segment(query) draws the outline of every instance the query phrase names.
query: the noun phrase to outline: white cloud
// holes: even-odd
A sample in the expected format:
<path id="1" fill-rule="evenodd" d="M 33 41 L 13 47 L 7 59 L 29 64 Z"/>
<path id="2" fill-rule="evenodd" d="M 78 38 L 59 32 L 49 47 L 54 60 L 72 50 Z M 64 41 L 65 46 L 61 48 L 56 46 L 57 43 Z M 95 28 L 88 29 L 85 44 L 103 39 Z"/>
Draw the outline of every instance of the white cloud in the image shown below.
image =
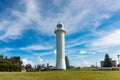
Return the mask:
<path id="1" fill-rule="evenodd" d="M 4 31 L 5 30 L 7 25 L 9 25 L 9 21 L 3 20 L 4 21 L 0 22 L 1 27 L 0 25 L 0 31 Z"/>
<path id="2" fill-rule="evenodd" d="M 93 26 L 89 29 L 92 30 L 92 28 L 94 28 L 96 29 L 103 21 L 108 19 L 112 17 L 113 16 L 115 12 L 119 11 L 120 7 L 120 1 L 118 0 L 93 0 L 95 1 L 87 0 L 69 0 L 69 1 L 68 5 L 65 5 L 65 7 L 61 8 L 61 5 L 58 4 L 56 5 L 58 9 L 58 13 L 54 12 L 54 9 L 51 13 L 47 14 L 47 17 L 41 15 L 43 14 L 42 9 L 46 10 L 45 11 L 45 12 L 50 10 L 48 9 L 44 9 L 41 4 L 43 2 L 36 2 L 41 0 L 21 0 L 22 3 L 20 3 L 25 5 L 23 7 L 24 11 L 19 11 L 19 9 L 16 9 L 12 10 L 12 16 L 18 19 L 13 20 L 9 20 L 5 19 L 4 20 L 0 22 L 0 32 L 2 32 L 2 34 L 0 34 L 0 40 L 10 39 L 14 39 L 19 38 L 24 34 L 21 33 L 27 29 L 33 28 L 39 30 L 38 32 L 39 32 L 45 35 L 53 36 L 54 35 L 54 31 L 59 20 L 61 20 L 65 25 L 66 31 L 67 29 L 67 34 L 71 34 L 76 32 L 83 31 L 86 27 Z M 120 30 L 117 30 L 107 35 L 105 35 L 93 43 L 92 44 L 92 48 L 98 46 L 98 47 L 109 46 L 107 47 L 114 46 L 119 46 L 120 44 L 120 39 L 119 34 L 120 36 Z M 82 44 L 86 44 L 90 42 L 88 40 L 84 40 L 82 38 L 87 38 L 85 37 L 83 37 L 80 39 L 80 38 L 75 40 L 75 39 L 69 42 L 67 41 L 68 42 L 66 48 L 71 48 Z M 53 48 L 51 46 L 37 45 L 31 45 L 20 49 L 23 50 L 45 50 Z M 83 56 L 77 55 L 75 55 L 71 57 L 77 60 L 77 59 L 86 58 L 86 56 L 82 55 Z M 73 50 L 69 50 L 67 54 L 70 54 L 79 53 L 79 50 L 76 51 L 76 48 L 75 50 L 71 49 Z M 58 3 L 62 3 L 62 0 L 54 0 L 54 4 Z M 49 53 L 42 54 L 40 53 L 37 55 L 43 56 L 51 54 L 51 52 Z M 100 51 L 100 48 L 97 48 L 93 50 L 95 51 L 96 49 L 96 53 Z M 83 50 L 84 51 L 80 51 L 80 53 L 84 54 L 87 52 Z M 32 24 L 33 23 L 37 26 L 27 26 L 31 24 Z M 95 52 L 90 52 L 87 49 L 88 53 L 95 54 Z M 9 51 L 10 49 L 5 48 L 4 51 Z M 23 60 L 27 63 L 30 61 L 26 59 L 27 60 Z M 56 51 L 55 49 L 52 53 L 56 53 Z M 40 62 L 45 60 L 41 58 Z M 45 62 L 49 62 L 51 60 L 49 60 Z"/>
<path id="3" fill-rule="evenodd" d="M 2 26 L 0 29 L 1 30 L 3 31 L 4 29 L 4 34 L 0 36 L 0 40 L 13 39 L 19 38 L 22 34 L 22 31 L 26 29 L 29 29 L 30 27 L 29 25 L 29 27 L 25 25 L 28 25 L 32 23 L 32 21 L 36 21 L 39 17 L 38 15 L 40 14 L 37 12 L 37 8 L 38 8 L 34 0 L 30 0 L 25 2 L 22 0 L 25 4 L 26 2 L 26 5 L 25 12 L 22 12 L 17 10 L 13 10 L 11 11 L 13 16 L 17 18 L 16 20 L 12 20 L 12 21 L 5 20 L 1 23 L 0 23 Z"/>
<path id="4" fill-rule="evenodd" d="M 52 54 L 54 53 L 48 52 L 40 52 L 42 53 L 36 52 L 37 53 L 33 52 L 32 54 L 36 56 L 47 56 Z"/>
<path id="5" fill-rule="evenodd" d="M 83 54 L 87 54 L 87 51 L 85 50 L 80 50 L 80 52 L 78 53 Z"/>
<path id="6" fill-rule="evenodd" d="M 4 48 L 2 49 L 6 51 L 15 50 L 12 48 L 5 47 L 7 48 Z"/>
<path id="7" fill-rule="evenodd" d="M 32 63 L 32 61 L 25 58 L 23 59 L 21 59 L 23 63 L 23 65 L 31 64 L 33 68 L 35 65 L 33 61 Z"/>
<path id="8" fill-rule="evenodd" d="M 73 64 L 77 67 L 89 67 L 93 64 L 90 62 L 82 60 L 84 61 L 80 62 L 76 62 Z"/>
<path id="9" fill-rule="evenodd" d="M 82 64 L 84 65 L 82 66 L 89 66 L 90 68 L 91 65 L 95 65 L 96 67 L 95 63 L 93 63 L 89 61 L 84 60 Z"/>
<path id="10" fill-rule="evenodd" d="M 120 4 L 119 6 L 120 1 L 118 0 L 113 0 L 115 1 L 111 0 L 107 1 L 108 0 L 96 0 L 97 2 L 98 4 L 99 2 L 98 7 L 103 8 L 103 10 L 110 11 L 115 11 L 120 9 Z"/>
<path id="11" fill-rule="evenodd" d="M 88 33 L 87 35 L 81 36 L 77 38 L 74 38 L 74 41 L 73 38 L 69 40 L 67 40 L 65 48 L 66 47 L 67 48 L 71 48 L 77 46 L 89 43 L 90 39 L 89 41 L 87 40 L 83 40 L 90 36 L 93 34 L 89 35 Z"/>
<path id="12" fill-rule="evenodd" d="M 55 66 L 55 60 L 51 59 L 44 59 L 39 56 L 38 55 L 36 59 L 35 57 L 35 61 L 29 60 L 26 58 L 21 59 L 23 63 L 23 65 L 31 64 L 33 68 L 34 67 L 36 66 L 34 65 L 41 64 L 45 64 L 45 66 L 48 62 L 49 64 L 50 65 Z M 33 59 L 33 58 L 32 57 L 32 59 Z"/>
<path id="13" fill-rule="evenodd" d="M 13 27 L 9 27 L 3 36 L 0 37 L 0 40 L 3 40 L 7 38 L 12 39 L 20 38 L 18 37 L 21 36 L 21 34 L 22 28 L 18 27 L 18 28 L 15 26 L 11 26 Z"/>
<path id="14" fill-rule="evenodd" d="M 43 60 L 40 56 L 36 56 L 38 57 L 39 64 L 42 64 L 44 62 L 44 58 Z"/>
<path id="15" fill-rule="evenodd" d="M 76 46 L 81 45 L 85 43 L 84 41 L 80 41 L 82 42 L 77 42 L 68 44 L 66 47 L 67 48 L 71 48 Z"/>
<path id="16" fill-rule="evenodd" d="M 120 46 L 120 36 L 119 36 L 120 34 L 120 30 L 118 30 L 120 29 L 116 30 L 110 33 L 109 34 L 102 37 L 93 43 L 92 46 L 99 46 L 103 47 L 107 46 L 107 47 Z"/>
<path id="17" fill-rule="evenodd" d="M 84 59 L 88 57 L 87 55 L 82 55 L 74 54 L 76 55 L 72 54 L 74 55 L 69 55 L 70 58 L 74 60 Z"/>
<path id="18" fill-rule="evenodd" d="M 5 53 L 9 51 L 15 50 L 16 49 L 5 47 L 7 48 L 4 48 L 0 49 L 1 54 L 2 53 L 5 52 Z"/>
<path id="19" fill-rule="evenodd" d="M 36 44 L 38 45 L 32 45 L 22 48 L 19 49 L 22 50 L 45 50 L 52 49 L 52 46 L 47 46 L 49 45 L 45 46 L 40 45 Z"/>
<path id="20" fill-rule="evenodd" d="M 83 64 L 87 65 L 90 64 L 88 61 L 84 61 Z"/>
<path id="21" fill-rule="evenodd" d="M 49 63 L 49 65 L 55 66 L 55 60 L 51 59 L 44 59 L 39 56 L 38 55 L 39 64 L 44 64 L 42 63 L 46 64 Z"/>
<path id="22" fill-rule="evenodd" d="M 53 52 L 53 54 L 55 54 L 56 56 L 57 51 L 56 53 L 56 48 Z"/>
<path id="23" fill-rule="evenodd" d="M 4 33 L 5 31 L 4 35 L 0 36 L 0 40 L 3 40 L 7 38 L 15 39 L 22 35 L 22 31 L 26 29 L 30 28 L 30 26 L 26 26 L 33 23 L 34 21 L 37 25 L 37 27 L 33 26 L 31 27 L 37 28 L 35 29 L 40 30 L 41 33 L 48 35 L 53 35 L 56 25 L 59 20 L 63 21 L 64 25 L 65 23 L 65 27 L 67 30 L 67 34 L 71 34 L 79 31 L 80 30 L 86 28 L 84 27 L 89 27 L 91 24 L 93 29 L 94 28 L 95 28 L 101 24 L 104 19 L 108 19 L 112 16 L 111 13 L 112 12 L 118 11 L 120 8 L 119 3 L 120 5 L 120 1 L 116 0 L 108 0 L 110 1 L 104 0 L 96 0 L 91 2 L 90 0 L 78 0 L 74 1 L 74 0 L 69 1 L 69 4 L 63 8 L 62 7 L 62 10 L 60 6 L 56 6 L 62 11 L 58 13 L 54 13 L 53 11 L 54 16 L 49 15 L 51 16 L 45 18 L 43 17 L 41 12 L 42 8 L 41 4 L 35 0 L 25 0 L 20 1 L 25 5 L 24 9 L 26 10 L 23 12 L 22 12 L 18 10 L 12 10 L 12 12 L 13 16 L 18 18 L 17 20 L 13 21 L 6 21 L 9 22 L 10 23 L 6 23 L 11 25 L 8 25 L 5 24 L 6 22 L 0 23 L 3 26 L 9 26 L 7 27 L 6 27 Z M 62 0 L 54 0 L 54 3 L 60 2 L 61 4 Z M 0 30 L 3 30 L 4 28 L 0 28 Z M 48 15 L 51 14 L 50 12 Z M 99 12 L 101 11 L 102 13 Z M 50 27 L 49 29 L 47 28 Z M 5 21 L 7 20 L 3 20 Z M 57 17 L 54 17 L 55 16 Z"/>
<path id="24" fill-rule="evenodd" d="M 1 33 L 2 31 L 2 35 L 0 35 L 0 40 L 4 40 L 8 38 L 10 39 L 14 39 L 15 37 L 19 38 L 20 35 L 21 37 L 22 32 L 21 32 L 23 29 L 23 27 L 19 27 L 22 25 L 18 23 L 17 25 L 17 22 L 9 21 L 6 20 L 2 22 L 1 21 L 0 25 L 2 25 L 0 28 Z"/>

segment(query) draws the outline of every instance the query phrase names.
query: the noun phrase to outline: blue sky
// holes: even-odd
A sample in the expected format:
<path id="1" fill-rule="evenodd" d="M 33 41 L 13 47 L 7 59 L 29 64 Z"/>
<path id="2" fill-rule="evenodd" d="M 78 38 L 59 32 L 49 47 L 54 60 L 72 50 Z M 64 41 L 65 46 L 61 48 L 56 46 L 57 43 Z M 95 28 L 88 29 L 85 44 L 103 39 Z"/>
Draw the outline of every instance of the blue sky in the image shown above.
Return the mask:
<path id="1" fill-rule="evenodd" d="M 97 61 L 98 65 L 100 65 L 100 61 L 104 59 L 104 55 L 108 53 L 110 57 L 117 60 L 117 55 L 120 54 L 120 5 L 120 0 L 87 0 L 0 0 L 0 54 L 10 57 L 13 56 L 20 56 L 25 65 L 26 64 L 31 63 L 32 65 L 46 63 L 50 63 L 50 65 L 55 65 L 56 57 L 56 38 L 54 32 L 56 28 L 56 26 L 61 20 L 64 25 L 67 32 L 66 37 L 66 44 L 65 42 L 66 48 L 66 54 L 70 60 L 70 64 L 76 66 L 89 66 L 93 64 L 94 65 L 95 65 Z"/>

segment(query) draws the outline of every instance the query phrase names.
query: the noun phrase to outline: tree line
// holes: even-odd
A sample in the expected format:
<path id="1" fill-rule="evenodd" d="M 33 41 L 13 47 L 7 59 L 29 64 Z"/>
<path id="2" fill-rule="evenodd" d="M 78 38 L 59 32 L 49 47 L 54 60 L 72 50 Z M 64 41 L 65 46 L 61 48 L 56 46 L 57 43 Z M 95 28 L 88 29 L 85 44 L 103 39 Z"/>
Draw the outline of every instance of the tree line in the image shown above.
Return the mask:
<path id="1" fill-rule="evenodd" d="M 48 62 L 46 66 L 45 63 L 36 65 L 35 67 L 31 67 L 33 66 L 31 64 L 23 65 L 22 66 L 22 62 L 20 56 L 14 56 L 9 58 L 6 56 L 0 55 L 0 71 L 20 71 L 24 70 L 29 71 L 42 71 L 46 70 L 44 71 L 49 70 L 53 70 L 56 68 L 53 66 L 49 65 L 49 64 Z M 66 67 L 68 70 L 70 67 L 69 60 L 67 56 L 65 57 Z"/>
<path id="2" fill-rule="evenodd" d="M 22 66 L 22 62 L 19 56 L 15 56 L 8 58 L 6 55 L 5 57 L 2 55 L 0 55 L 0 71 L 21 71 Z"/>

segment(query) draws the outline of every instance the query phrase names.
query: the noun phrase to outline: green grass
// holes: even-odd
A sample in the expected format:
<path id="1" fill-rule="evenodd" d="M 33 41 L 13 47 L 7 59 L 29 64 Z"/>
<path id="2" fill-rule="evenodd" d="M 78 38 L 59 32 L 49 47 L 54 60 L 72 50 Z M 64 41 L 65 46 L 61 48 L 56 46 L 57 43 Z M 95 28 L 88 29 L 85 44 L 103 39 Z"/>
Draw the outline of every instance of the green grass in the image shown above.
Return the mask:
<path id="1" fill-rule="evenodd" d="M 68 70 L 70 71 L 56 71 L 40 72 L 0 72 L 0 80 L 120 80 L 120 71 L 72 71 Z"/>

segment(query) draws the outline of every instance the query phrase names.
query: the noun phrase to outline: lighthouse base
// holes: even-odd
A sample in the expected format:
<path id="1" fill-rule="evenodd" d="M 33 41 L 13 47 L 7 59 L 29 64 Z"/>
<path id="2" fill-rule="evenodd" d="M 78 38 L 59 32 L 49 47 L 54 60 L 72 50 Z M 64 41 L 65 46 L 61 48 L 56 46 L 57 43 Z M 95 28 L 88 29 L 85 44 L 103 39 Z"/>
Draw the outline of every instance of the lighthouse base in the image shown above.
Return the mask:
<path id="1" fill-rule="evenodd" d="M 65 71 L 67 69 L 55 69 L 58 70 L 64 70 Z"/>

